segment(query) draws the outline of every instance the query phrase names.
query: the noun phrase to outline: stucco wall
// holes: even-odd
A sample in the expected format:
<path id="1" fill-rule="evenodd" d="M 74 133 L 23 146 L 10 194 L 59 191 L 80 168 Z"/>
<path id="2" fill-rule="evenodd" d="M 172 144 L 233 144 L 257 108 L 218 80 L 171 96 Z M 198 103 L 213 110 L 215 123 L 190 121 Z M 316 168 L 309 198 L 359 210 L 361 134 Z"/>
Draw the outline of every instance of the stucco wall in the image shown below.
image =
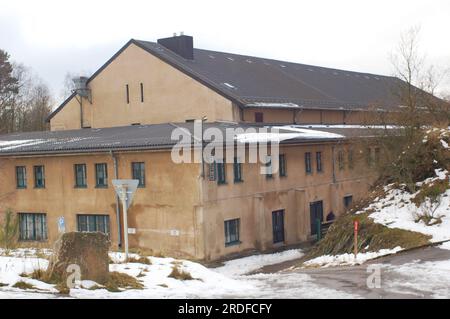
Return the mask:
<path id="1" fill-rule="evenodd" d="M 204 198 L 206 258 L 213 259 L 226 255 L 252 249 L 267 250 L 279 246 L 293 244 L 307 240 L 310 235 L 310 210 L 309 203 L 317 201 L 323 201 L 324 220 L 331 210 L 337 216 L 345 211 L 343 197 L 351 194 L 354 200 L 362 197 L 369 188 L 373 178 L 373 173 L 360 161 L 355 158 L 355 168 L 349 169 L 346 156 L 344 156 L 345 169 L 340 170 L 337 164 L 337 153 L 341 148 L 346 155 L 347 145 L 338 146 L 334 144 L 335 172 L 335 180 L 333 180 L 332 145 L 328 144 L 283 147 L 280 152 L 286 154 L 287 162 L 287 177 L 281 177 L 275 173 L 272 179 L 267 179 L 265 175 L 261 175 L 259 169 L 261 164 L 242 164 L 243 183 L 233 183 L 233 164 L 226 164 L 227 184 L 219 186 L 216 181 L 205 181 L 203 186 L 205 190 Z M 272 223 L 272 212 L 281 209 L 285 209 L 285 243 L 273 244 Z M 226 247 L 224 239 L 224 220 L 240 218 L 240 244 Z M 311 152 L 313 173 L 305 174 L 304 152 Z M 322 151 L 323 173 L 316 172 L 315 152 Z"/>
<path id="2" fill-rule="evenodd" d="M 110 216 L 112 249 L 117 249 L 118 236 L 117 229 L 115 192 L 110 181 L 114 178 L 114 167 L 112 158 L 109 154 L 97 155 L 81 155 L 0 159 L 0 172 L 1 190 L 0 213 L 11 207 L 14 212 L 47 213 L 48 241 L 42 242 L 21 243 L 29 245 L 50 246 L 58 236 L 57 220 L 60 215 L 65 217 L 67 231 L 77 231 L 76 214 L 106 214 Z M 121 153 L 117 155 L 119 174 L 119 178 L 131 178 L 131 161 L 145 162 L 146 184 L 145 188 L 138 188 L 129 212 L 129 228 L 136 228 L 136 234 L 129 234 L 130 247 L 141 247 L 164 253 L 170 251 L 171 255 L 193 258 L 202 258 L 203 250 L 196 241 L 195 206 L 199 200 L 198 186 L 199 164 L 172 164 L 169 152 L 140 152 L 138 153 Z M 108 163 L 108 188 L 95 188 L 95 163 Z M 74 164 L 85 163 L 87 167 L 87 188 L 74 188 Z M 34 189 L 33 165 L 45 165 L 45 189 Z M 27 189 L 16 189 L 15 166 L 27 166 Z M 179 236 L 170 235 L 170 230 L 179 230 Z"/>
<path id="3" fill-rule="evenodd" d="M 92 94 L 92 104 L 83 98 L 84 118 L 84 125 L 96 128 L 129 125 L 135 123 L 148 124 L 174 122 L 183 122 L 189 119 L 198 119 L 206 115 L 209 121 L 225 120 L 230 121 L 235 120 L 231 101 L 227 99 L 135 45 L 133 43 L 126 49 L 89 83 Z M 51 119 L 51 130 L 80 128 L 79 103 L 73 98 L 68 104 Z M 144 102 L 141 102 L 140 83 L 143 83 L 144 95 Z M 129 87 L 129 105 L 126 100 L 126 87 L 127 83 Z"/>

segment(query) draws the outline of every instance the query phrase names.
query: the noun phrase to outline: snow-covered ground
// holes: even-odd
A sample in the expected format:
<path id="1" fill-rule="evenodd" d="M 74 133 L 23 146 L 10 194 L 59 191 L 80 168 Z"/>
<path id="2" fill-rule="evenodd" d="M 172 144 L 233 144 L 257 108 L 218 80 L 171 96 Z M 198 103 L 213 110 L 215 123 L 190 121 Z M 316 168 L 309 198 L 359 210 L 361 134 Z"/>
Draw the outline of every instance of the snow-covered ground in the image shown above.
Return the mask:
<path id="1" fill-rule="evenodd" d="M 374 211 L 368 216 L 376 222 L 384 225 L 390 228 L 398 228 L 422 233 L 431 236 L 431 241 L 436 242 L 450 240 L 450 189 L 445 192 L 441 197 L 441 201 L 433 215 L 441 217 L 442 223 L 431 226 L 428 226 L 422 222 L 415 222 L 416 213 L 422 210 L 427 203 L 425 203 L 418 207 L 411 201 L 418 193 L 411 194 L 404 190 L 394 188 L 390 185 L 385 187 L 386 196 L 378 199 L 359 213 L 370 211 Z M 425 180 L 422 184 L 427 184 L 440 179 L 445 179 L 448 175 L 448 171 L 436 170 L 436 177 Z"/>
<path id="2" fill-rule="evenodd" d="M 110 270 L 125 273 L 138 279 L 145 287 L 141 290 L 129 289 L 119 292 L 110 292 L 105 289 L 88 290 L 96 283 L 88 281 L 83 281 L 70 291 L 70 296 L 59 295 L 53 286 L 21 275 L 30 273 L 37 269 L 45 269 L 49 262 L 45 259 L 36 257 L 32 249 L 25 252 L 21 250 L 15 250 L 8 256 L 0 256 L 0 287 L 0 298 L 147 298 L 354 298 L 359 296 L 316 285 L 309 275 L 298 273 L 285 273 L 245 275 L 264 266 L 298 258 L 304 254 L 299 250 L 288 250 L 280 253 L 251 256 L 228 261 L 223 266 L 216 268 L 208 268 L 198 263 L 170 258 L 148 257 L 151 264 L 133 263 L 122 263 L 124 257 L 122 253 L 111 253 L 110 256 L 114 263 L 110 265 Z M 191 274 L 194 280 L 180 280 L 168 277 L 175 265 L 185 271 Z M 27 290 L 11 287 L 20 280 L 33 285 L 36 289 Z M 135 254 L 130 257 L 140 257 Z"/>
<path id="3" fill-rule="evenodd" d="M 396 253 L 403 249 L 400 247 L 396 247 L 393 249 L 382 249 L 377 252 L 372 252 L 358 253 L 355 259 L 355 255 L 346 253 L 347 254 L 333 255 L 326 255 L 322 256 L 309 260 L 303 264 L 306 267 L 322 267 L 343 266 L 347 266 L 358 265 L 362 264 L 367 261 L 372 259 Z"/>

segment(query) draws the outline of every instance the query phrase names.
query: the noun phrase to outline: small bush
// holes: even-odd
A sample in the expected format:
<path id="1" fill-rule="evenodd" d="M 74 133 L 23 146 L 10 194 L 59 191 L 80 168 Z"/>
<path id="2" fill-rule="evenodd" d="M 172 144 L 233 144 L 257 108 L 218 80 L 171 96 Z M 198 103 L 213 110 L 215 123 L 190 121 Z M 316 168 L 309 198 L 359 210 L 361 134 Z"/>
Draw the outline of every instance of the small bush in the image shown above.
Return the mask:
<path id="1" fill-rule="evenodd" d="M 35 269 L 29 276 L 30 277 L 33 279 L 35 279 L 41 281 L 45 281 L 45 270 L 38 268 L 39 269 Z"/>
<path id="2" fill-rule="evenodd" d="M 0 282 L 0 287 L 4 287 L 9 285 L 7 284 L 5 284 Z"/>
<path id="3" fill-rule="evenodd" d="M 31 284 L 27 283 L 23 281 L 19 281 L 15 283 L 12 287 L 21 289 L 25 290 L 30 289 L 36 289 L 36 287 Z"/>
<path id="4" fill-rule="evenodd" d="M 128 260 L 129 263 L 139 263 L 149 265 L 151 265 L 151 262 L 149 258 L 145 257 L 141 257 L 137 258 L 133 257 L 129 257 Z"/>
<path id="5" fill-rule="evenodd" d="M 55 287 L 55 289 L 57 289 L 59 293 L 60 294 L 65 295 L 69 295 L 70 293 L 70 289 L 71 288 L 67 287 L 66 283 L 60 282 Z"/>
<path id="6" fill-rule="evenodd" d="M 167 276 L 178 280 L 194 280 L 190 273 L 181 269 L 180 269 L 178 265 L 174 265 L 172 268 L 172 272 Z"/>
<path id="7" fill-rule="evenodd" d="M 16 240 L 18 232 L 19 224 L 18 217 L 9 209 L 5 211 L 5 216 L 0 226 L 0 246 L 5 248 L 7 252 L 11 249 L 15 248 L 17 243 Z"/>
<path id="8" fill-rule="evenodd" d="M 124 273 L 116 272 L 111 272 L 105 285 L 105 287 L 108 291 L 115 292 L 120 292 L 122 288 L 123 289 L 142 289 L 144 288 L 143 284 L 138 281 L 137 279 Z"/>

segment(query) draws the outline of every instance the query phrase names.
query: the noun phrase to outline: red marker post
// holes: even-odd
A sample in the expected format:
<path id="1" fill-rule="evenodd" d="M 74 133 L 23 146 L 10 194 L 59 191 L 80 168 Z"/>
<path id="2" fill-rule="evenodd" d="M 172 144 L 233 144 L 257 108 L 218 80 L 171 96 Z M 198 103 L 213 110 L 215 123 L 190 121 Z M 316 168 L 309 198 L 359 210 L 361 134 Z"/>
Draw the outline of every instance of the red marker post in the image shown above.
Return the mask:
<path id="1" fill-rule="evenodd" d="M 358 236 L 359 224 L 358 220 L 354 220 L 354 252 L 355 258 L 356 258 L 358 251 Z"/>

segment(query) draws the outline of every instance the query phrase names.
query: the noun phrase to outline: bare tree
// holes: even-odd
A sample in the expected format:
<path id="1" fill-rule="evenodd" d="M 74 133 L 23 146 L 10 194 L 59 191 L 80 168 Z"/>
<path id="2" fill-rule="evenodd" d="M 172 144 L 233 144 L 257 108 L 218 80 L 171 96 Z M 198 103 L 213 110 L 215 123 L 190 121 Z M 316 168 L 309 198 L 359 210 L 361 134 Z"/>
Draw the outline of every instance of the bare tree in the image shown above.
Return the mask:
<path id="1" fill-rule="evenodd" d="M 9 61 L 9 56 L 4 51 L 0 51 L 0 133 L 5 133 L 21 131 L 26 131 L 43 130 L 47 129 L 46 118 L 51 113 L 52 100 L 50 92 L 48 88 L 38 76 L 29 68 L 19 63 L 14 63 Z"/>
<path id="2" fill-rule="evenodd" d="M 414 183 L 433 174 L 433 160 L 428 149 L 424 148 L 424 139 L 425 131 L 430 127 L 447 127 L 450 119 L 450 104 L 434 95 L 441 80 L 448 74 L 445 68 L 429 65 L 426 60 L 425 55 L 421 53 L 419 37 L 420 28 L 413 28 L 402 34 L 396 51 L 390 57 L 397 81 L 397 85 L 391 88 L 393 94 L 397 99 L 399 106 L 391 112 L 380 112 L 377 118 L 377 122 L 386 124 L 384 129 L 377 128 L 373 134 L 376 138 L 365 142 L 366 154 L 370 157 L 369 147 L 377 146 L 381 155 L 379 160 L 376 164 L 380 177 L 380 183 L 394 182 L 405 183 L 410 190 L 417 188 Z"/>

